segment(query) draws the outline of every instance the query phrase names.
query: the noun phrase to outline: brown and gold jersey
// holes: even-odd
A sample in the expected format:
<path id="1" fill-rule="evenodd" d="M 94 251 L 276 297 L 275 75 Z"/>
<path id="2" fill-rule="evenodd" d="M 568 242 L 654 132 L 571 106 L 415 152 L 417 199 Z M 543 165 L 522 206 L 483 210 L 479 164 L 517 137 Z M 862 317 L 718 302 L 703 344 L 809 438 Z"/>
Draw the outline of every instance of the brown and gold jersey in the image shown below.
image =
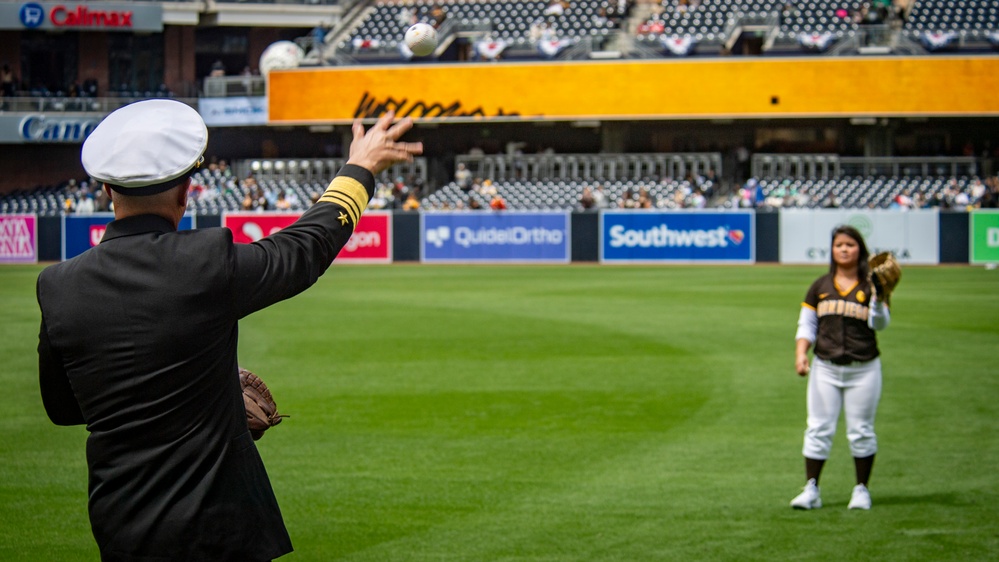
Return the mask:
<path id="1" fill-rule="evenodd" d="M 871 294 L 869 285 L 865 280 L 847 288 L 837 287 L 832 274 L 826 274 L 815 281 L 807 292 L 803 305 L 812 309 L 816 312 L 818 324 L 814 347 L 815 356 L 840 365 L 856 361 L 868 361 L 878 357 L 879 353 L 875 331 L 868 325 L 869 307 Z"/>

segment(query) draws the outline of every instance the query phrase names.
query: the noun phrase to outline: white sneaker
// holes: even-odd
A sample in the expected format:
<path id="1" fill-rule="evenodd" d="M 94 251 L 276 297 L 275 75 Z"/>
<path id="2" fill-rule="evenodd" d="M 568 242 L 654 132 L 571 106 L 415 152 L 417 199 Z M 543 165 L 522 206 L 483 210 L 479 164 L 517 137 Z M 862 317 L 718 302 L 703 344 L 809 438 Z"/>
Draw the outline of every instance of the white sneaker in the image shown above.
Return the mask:
<path id="1" fill-rule="evenodd" d="M 802 492 L 789 503 L 795 509 L 807 510 L 821 508 L 822 506 L 819 489 L 816 483 L 815 479 L 809 479 Z"/>
<path id="2" fill-rule="evenodd" d="M 869 510 L 872 504 L 870 494 L 866 486 L 862 484 L 859 484 L 854 487 L 850 501 L 848 505 L 848 509 L 858 509 Z"/>

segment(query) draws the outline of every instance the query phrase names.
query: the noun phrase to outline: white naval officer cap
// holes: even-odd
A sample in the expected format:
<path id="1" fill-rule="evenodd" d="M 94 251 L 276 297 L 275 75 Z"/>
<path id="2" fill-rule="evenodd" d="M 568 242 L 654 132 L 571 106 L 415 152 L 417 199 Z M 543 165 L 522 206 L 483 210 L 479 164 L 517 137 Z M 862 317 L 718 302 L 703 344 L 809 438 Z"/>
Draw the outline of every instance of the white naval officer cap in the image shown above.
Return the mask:
<path id="1" fill-rule="evenodd" d="M 171 182 L 201 164 L 207 144 L 208 130 L 199 113 L 190 106 L 174 100 L 153 99 L 133 103 L 118 109 L 107 116 L 86 139 L 82 148 L 81 161 L 86 172 L 96 180 L 107 184 L 115 191 L 128 195 L 150 195 L 164 191 L 171 186 Z"/>

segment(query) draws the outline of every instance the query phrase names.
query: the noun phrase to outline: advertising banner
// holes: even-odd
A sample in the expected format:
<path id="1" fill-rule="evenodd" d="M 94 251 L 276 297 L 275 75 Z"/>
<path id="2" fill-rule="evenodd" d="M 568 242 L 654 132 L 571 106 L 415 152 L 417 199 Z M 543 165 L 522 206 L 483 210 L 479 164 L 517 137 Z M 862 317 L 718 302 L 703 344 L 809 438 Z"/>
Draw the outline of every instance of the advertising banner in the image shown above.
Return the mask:
<path id="1" fill-rule="evenodd" d="M 669 212 L 623 211 L 601 212 L 600 239 L 601 263 L 741 263 L 750 264 L 755 262 L 755 214 L 750 211 L 712 212 L 691 211 Z"/>
<path id="2" fill-rule="evenodd" d="M 342 263 L 392 263 L 392 212 L 364 212 L 351 237 L 338 255 L 336 261 Z M 233 238 L 236 243 L 251 243 L 291 225 L 300 217 L 302 213 L 274 213 L 239 212 L 223 214 L 222 225 L 233 231 Z"/>
<path id="3" fill-rule="evenodd" d="M 468 262 L 491 263 L 567 263 L 571 260 L 570 243 L 570 214 L 566 212 L 482 212 L 437 213 L 431 212 L 421 213 L 421 261 L 425 263 L 447 263 Z"/>
<path id="4" fill-rule="evenodd" d="M 70 259 L 99 244 L 103 238 L 107 224 L 114 220 L 114 213 L 97 213 L 89 215 L 63 215 L 62 220 L 62 260 Z M 192 215 L 184 215 L 181 219 L 178 230 L 189 230 L 194 228 L 194 221 Z"/>
<path id="5" fill-rule="evenodd" d="M 26 1 L 22 2 L 0 2 L 0 29 L 60 31 L 80 31 L 103 32 L 113 31 L 124 32 L 159 32 L 163 30 L 163 7 L 160 3 L 108 2 L 47 2 Z"/>
<path id="6" fill-rule="evenodd" d="M 14 115 L 0 115 L 0 143 L 9 144 L 38 143 L 67 143 L 82 144 L 85 139 L 99 124 L 103 116 L 87 117 L 81 116 L 61 115 L 57 113 L 42 114 L 38 113 L 29 113 Z"/>
<path id="7" fill-rule="evenodd" d="M 969 260 L 971 264 L 999 263 L 999 211 L 993 210 L 976 210 L 971 213 L 970 220 L 970 253 Z"/>
<path id="8" fill-rule="evenodd" d="M 557 65 L 528 62 L 398 65 L 380 66 L 377 73 L 364 66 L 338 66 L 276 70 L 268 75 L 268 114 L 271 124 L 349 123 L 356 118 L 376 118 L 392 110 L 399 118 L 451 122 L 623 119 L 676 119 L 863 116 L 978 116 L 999 114 L 999 57 L 966 56 L 962 57 L 872 57 L 866 58 L 822 57 L 758 58 L 736 57 L 690 60 L 560 61 Z M 705 88 L 703 84 L 738 84 L 738 88 Z M 633 87 L 603 88 L 605 84 L 641 85 Z M 926 95 L 910 96 L 913 90 Z M 668 75 L 668 80 L 652 79 Z"/>
<path id="9" fill-rule="evenodd" d="M 893 251 L 901 264 L 939 264 L 939 216 L 937 210 L 917 210 L 905 211 L 881 209 L 787 209 L 780 212 L 780 240 L 779 259 L 782 264 L 828 264 L 830 259 L 831 233 L 839 225 L 850 225 L 856 227 L 864 237 L 871 255 L 884 251 Z"/>
<path id="10" fill-rule="evenodd" d="M 37 230 L 37 217 L 33 215 L 0 215 L 0 264 L 12 264 L 37 263 L 38 259 Z"/>
<path id="11" fill-rule="evenodd" d="M 267 124 L 267 101 L 265 97 L 226 97 L 222 98 L 200 98 L 198 102 L 199 111 L 207 126 L 226 126 L 263 125 Z"/>

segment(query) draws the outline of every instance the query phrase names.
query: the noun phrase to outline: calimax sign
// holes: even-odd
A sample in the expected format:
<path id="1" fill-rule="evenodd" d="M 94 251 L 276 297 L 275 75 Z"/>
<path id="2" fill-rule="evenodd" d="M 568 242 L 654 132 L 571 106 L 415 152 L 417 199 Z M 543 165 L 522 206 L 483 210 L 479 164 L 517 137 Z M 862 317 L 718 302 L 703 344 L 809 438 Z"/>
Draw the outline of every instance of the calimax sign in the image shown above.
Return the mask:
<path id="1" fill-rule="evenodd" d="M 162 31 L 163 27 L 162 17 L 164 9 L 157 3 L 116 3 L 94 2 L 79 3 L 71 2 L 0 2 L 0 29 L 33 29 L 97 31 Z"/>

